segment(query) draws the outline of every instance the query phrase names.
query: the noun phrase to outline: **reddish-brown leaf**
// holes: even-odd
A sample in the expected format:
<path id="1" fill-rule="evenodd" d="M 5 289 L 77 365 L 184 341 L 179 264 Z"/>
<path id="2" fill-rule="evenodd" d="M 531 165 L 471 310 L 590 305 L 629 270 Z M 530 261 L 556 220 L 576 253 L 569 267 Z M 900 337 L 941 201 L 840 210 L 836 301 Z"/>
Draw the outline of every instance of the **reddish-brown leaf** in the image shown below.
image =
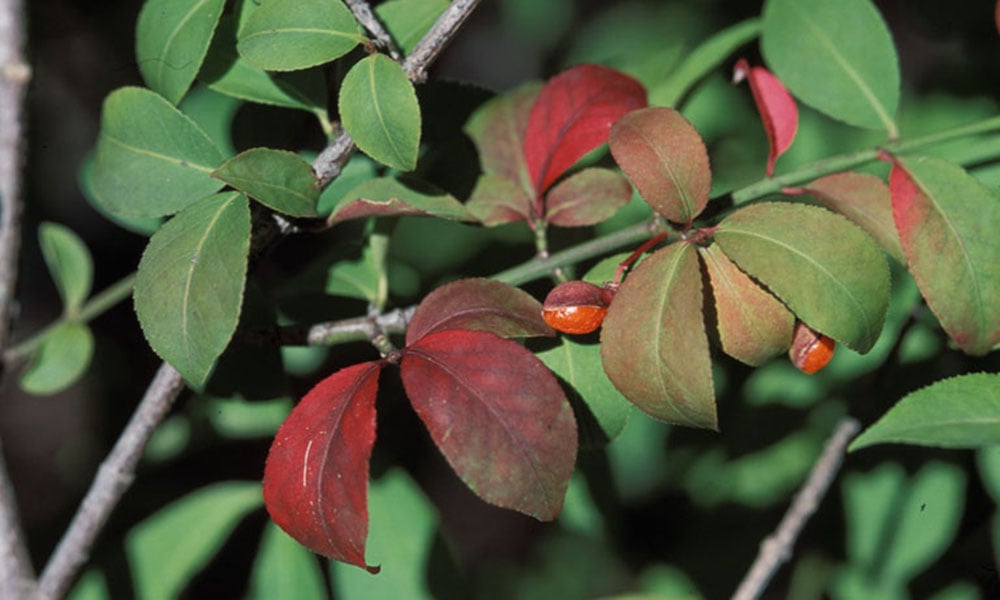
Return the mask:
<path id="1" fill-rule="evenodd" d="M 427 335 L 404 349 L 401 368 L 404 386 L 411 403 L 445 457 L 462 480 L 481 498 L 495 505 L 515 510 L 542 520 L 552 520 L 559 514 L 575 461 L 577 446 L 577 430 L 572 410 L 557 380 L 532 353 L 517 343 L 483 331 L 447 330 Z"/>
<path id="2" fill-rule="evenodd" d="M 572 175 L 554 186 L 546 195 L 546 221 L 551 224 L 566 227 L 574 227 L 594 225 L 609 218 L 629 201 L 632 195 L 632 189 L 627 179 L 616 172 L 601 168 L 588 168 Z"/>
<path id="3" fill-rule="evenodd" d="M 532 108 L 524 141 L 524 154 L 535 191 L 540 195 L 564 172 L 586 153 L 607 142 L 608 134 L 613 123 L 630 111 L 647 105 L 646 91 L 638 81 L 616 70 L 596 65 L 583 64 L 571 68 L 554 77 L 545 85 Z"/>
<path id="4" fill-rule="evenodd" d="M 829 208 L 845 216 L 863 229 L 877 241 L 882 248 L 901 264 L 905 264 L 905 259 L 892 215 L 892 205 L 888 186 L 879 178 L 870 174 L 850 172 L 844 172 L 826 176 L 810 183 L 804 190 Z"/>
<path id="5" fill-rule="evenodd" d="M 279 429 L 268 455 L 263 482 L 263 493 L 266 506 L 273 520 L 291 536 L 316 553 L 372 570 L 365 562 L 365 548 L 368 526 L 367 498 L 369 463 L 376 427 L 375 400 L 382 361 L 372 361 L 340 370 L 316 385 L 293 410 Z"/>
<path id="6" fill-rule="evenodd" d="M 758 366 L 787 349 L 791 343 L 794 317 L 787 307 L 758 283 L 737 267 L 715 243 L 705 248 L 698 248 L 707 270 L 715 302 L 717 325 L 721 346 L 727 354 L 751 366 Z"/>
<path id="7" fill-rule="evenodd" d="M 501 177 L 516 183 L 527 193 L 534 190 L 528 171 L 523 150 L 525 133 L 532 107 L 541 89 L 541 84 L 531 83 L 484 103 L 471 117 L 465 127 L 466 132 L 475 144 L 478 150 L 481 165 L 484 173 Z"/>
<path id="8" fill-rule="evenodd" d="M 711 175 L 707 150 L 697 130 L 678 112 L 672 108 L 652 107 L 630 113 L 615 124 L 611 132 L 609 143 L 612 156 L 638 190 L 643 199 L 659 213 L 671 221 L 687 225 L 702 211 L 708 202 L 711 185 Z"/>
<path id="9" fill-rule="evenodd" d="M 465 206 L 469 213 L 486 226 L 494 226 L 507 223 L 521 221 L 528 221 L 532 219 L 535 202 L 533 198 L 527 196 L 524 190 L 515 182 L 504 177 L 487 173 L 480 176 L 472 193 Z"/>
<path id="10" fill-rule="evenodd" d="M 556 333 L 542 320 L 542 304 L 523 290 L 498 281 L 481 278 L 472 278 L 454 281 L 439 288 L 428 294 L 416 309 L 407 327 L 406 343 L 410 344 L 431 333 L 448 329 L 468 329 L 489 331 L 503 337 L 525 337 L 552 336 Z"/>
<path id="11" fill-rule="evenodd" d="M 794 140 L 798 124 L 798 112 L 796 103 L 781 81 L 765 68 L 757 66 L 751 67 L 745 59 L 741 59 L 735 64 L 734 81 L 738 82 L 747 79 L 750 85 L 752 94 L 763 123 L 770 147 L 766 170 L 766 174 L 769 178 L 773 173 L 776 159 L 788 149 Z"/>
<path id="12" fill-rule="evenodd" d="M 932 157 L 897 157 L 889 177 L 894 217 L 909 270 L 928 304 L 949 336 L 967 353 L 977 355 L 988 353 L 1000 340 L 1000 246 L 995 239 L 1000 227 L 1000 199 L 997 194 L 954 163 Z"/>

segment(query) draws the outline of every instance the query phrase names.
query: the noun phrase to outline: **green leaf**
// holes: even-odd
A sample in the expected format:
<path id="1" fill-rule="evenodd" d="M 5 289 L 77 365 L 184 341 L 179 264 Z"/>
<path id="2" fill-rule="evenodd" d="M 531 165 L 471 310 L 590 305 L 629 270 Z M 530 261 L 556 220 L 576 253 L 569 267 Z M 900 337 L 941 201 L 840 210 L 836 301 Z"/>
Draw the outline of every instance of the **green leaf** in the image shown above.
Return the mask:
<path id="1" fill-rule="evenodd" d="M 226 183 L 261 203 L 279 212 L 298 217 L 315 216 L 320 190 L 310 164 L 299 156 L 291 152 L 266 148 L 251 148 L 228 160 L 213 172 L 212 176 Z"/>
<path id="2" fill-rule="evenodd" d="M 39 225 L 39 241 L 43 256 L 63 302 L 65 312 L 71 315 L 76 313 L 90 294 L 93 280 L 93 262 L 87 246 L 71 229 L 53 222 L 44 222 Z"/>
<path id="3" fill-rule="evenodd" d="M 600 346 L 596 344 L 582 344 L 562 335 L 560 344 L 536 354 L 550 370 L 573 388 L 588 407 L 601 430 L 601 434 L 605 440 L 614 440 L 625 426 L 632 408 L 630 403 L 614 386 L 608 378 L 601 366 Z M 582 429 L 583 425 L 578 417 L 578 424 Z"/>
<path id="4" fill-rule="evenodd" d="M 230 156 L 237 153 L 233 142 L 233 126 L 235 117 L 243 102 L 238 99 L 218 92 L 204 86 L 198 86 L 185 96 L 178 108 L 201 128 L 222 152 L 224 156 Z"/>
<path id="5" fill-rule="evenodd" d="M 126 536 L 125 549 L 132 572 L 137 597 L 147 600 L 169 600 L 180 597 L 180 593 L 191 579 L 221 547 L 239 521 L 251 511 L 262 505 L 261 485 L 257 482 L 228 481 L 199 489 L 163 508 L 133 528 Z"/>
<path id="6" fill-rule="evenodd" d="M 437 525 L 437 516 L 433 507 L 413 480 L 402 470 L 392 469 L 371 485 L 369 492 L 370 524 L 366 549 L 372 563 L 383 567 L 377 577 L 350 565 L 331 561 L 336 598 L 346 600 L 364 600 L 372 598 L 398 598 L 417 599 L 434 597 L 428 588 L 426 575 Z"/>
<path id="7" fill-rule="evenodd" d="M 618 390 L 643 411 L 656 418 L 672 423 L 714 429 L 718 427 L 707 335 L 704 328 L 702 282 L 697 255 L 689 243 L 678 242 L 656 252 L 641 263 L 625 280 L 610 307 L 601 332 L 601 354 L 605 371 Z"/>
<path id="8" fill-rule="evenodd" d="M 712 36 L 686 55 L 684 61 L 665 78 L 652 88 L 649 93 L 650 105 L 657 106 L 676 106 L 694 85 L 731 56 L 735 51 L 755 38 L 760 34 L 761 23 L 759 19 L 748 19 L 720 31 Z"/>
<path id="9" fill-rule="evenodd" d="M 421 129 L 420 109 L 413 86 L 398 63 L 381 54 L 374 54 L 356 63 L 345 76 L 339 92 L 339 110 L 344 128 L 351 135 L 358 147 L 372 158 L 389 166 L 404 171 L 412 171 L 416 165 Z"/>
<path id="10" fill-rule="evenodd" d="M 375 13 L 404 54 L 409 54 L 424 35 L 449 5 L 448 0 L 389 0 L 378 4 L 375 8 Z"/>
<path id="11" fill-rule="evenodd" d="M 893 218 L 892 204 L 889 189 L 883 180 L 871 174 L 851 172 L 842 172 L 825 176 L 806 185 L 805 190 L 828 208 L 845 216 L 872 236 L 886 252 L 901 264 L 907 264 Z"/>
<path id="12" fill-rule="evenodd" d="M 823 208 L 780 202 L 766 202 L 745 207 L 726 217 L 716 231 L 715 240 L 730 259 L 750 275 L 762 283 L 810 327 L 859 352 L 868 352 L 879 337 L 886 315 L 889 296 L 889 273 L 884 254 L 868 235 L 850 221 Z"/>
<path id="13" fill-rule="evenodd" d="M 146 0 L 139 14 L 136 29 L 136 58 L 139 69 L 148 86 L 175 104 L 179 102 L 194 80 L 206 55 L 225 2 L 221 0 Z"/>
<path id="14" fill-rule="evenodd" d="M 94 175 L 95 153 L 91 152 L 86 155 L 81 162 L 77 176 L 79 188 L 89 204 L 106 219 L 127 230 L 146 237 L 152 235 L 160 226 L 162 219 L 158 217 L 151 218 L 122 216 L 111 212 L 97 199 L 93 183 Z"/>
<path id="15" fill-rule="evenodd" d="M 38 395 L 47 395 L 59 392 L 73 384 L 86 371 L 93 353 L 94 341 L 90 328 L 84 323 L 62 322 L 49 331 L 42 340 L 31 362 L 22 375 L 20 381 L 21 388 L 28 393 Z"/>
<path id="16" fill-rule="evenodd" d="M 907 484 L 905 474 L 900 466 L 894 463 L 884 463 L 866 474 L 850 473 L 844 477 L 842 486 L 846 520 L 847 556 L 851 564 L 868 569 L 873 568 L 880 559 L 881 550 L 890 541 L 882 539 L 887 533 L 887 524 L 891 523 L 898 510 L 898 505 L 906 491 Z"/>
<path id="17" fill-rule="evenodd" d="M 963 472 L 954 465 L 938 462 L 930 462 L 914 475 L 904 501 L 897 506 L 895 535 L 890 551 L 882 557 L 883 571 L 887 578 L 906 581 L 916 576 L 933 563 L 949 546 L 957 533 L 964 506 L 965 494 L 965 478 Z"/>
<path id="18" fill-rule="evenodd" d="M 361 256 L 352 260 L 338 260 L 328 269 L 324 290 L 328 294 L 366 300 L 373 305 L 381 298 L 380 287 L 385 257 L 379 253 L 373 252 L 372 244 L 366 244 L 362 251 Z"/>
<path id="19" fill-rule="evenodd" d="M 1000 444 L 982 448 L 977 453 L 977 460 L 980 477 L 984 487 L 998 504 L 1000 504 Z"/>
<path id="20" fill-rule="evenodd" d="M 108 590 L 104 575 L 101 571 L 94 569 L 88 569 L 74 586 L 67 597 L 67 600 L 110 600 L 111 596 Z"/>
<path id="21" fill-rule="evenodd" d="M 286 73 L 270 74 L 252 65 L 240 57 L 237 50 L 236 26 L 231 17 L 225 15 L 220 22 L 199 77 L 209 88 L 226 95 L 254 102 L 315 112 L 325 109 L 326 86 L 322 71 L 315 69 Z"/>
<path id="22" fill-rule="evenodd" d="M 248 597 L 252 600 L 271 600 L 282 598 L 309 600 L 310 599 L 324 599 L 328 596 L 322 572 L 313 554 L 283 531 L 273 522 L 269 522 L 264 532 L 260 547 L 250 578 L 250 592 Z"/>
<path id="23" fill-rule="evenodd" d="M 250 235 L 249 201 L 241 194 L 230 192 L 209 197 L 186 209 L 162 227 L 151 239 L 140 261 L 134 293 L 135 308 L 145 335 L 154 351 L 173 366 L 195 387 L 200 387 L 206 379 L 215 361 L 226 347 L 238 323 L 245 281 Z"/>
<path id="24" fill-rule="evenodd" d="M 331 61 L 342 56 L 365 40 L 352 14 L 340 0 L 264 0 L 257 9 L 252 12 L 238 32 L 238 52 L 250 64 L 261 69 L 272 71 L 289 71 L 307 68 Z"/>
<path id="25" fill-rule="evenodd" d="M 374 216 L 432 216 L 442 219 L 458 221 L 470 221 L 475 220 L 462 204 L 450 194 L 430 184 L 410 178 L 383 177 L 362 182 L 346 194 L 334 210 L 328 221 L 334 223 L 352 219 Z"/>
<path id="26" fill-rule="evenodd" d="M 768 0 L 764 5 L 761 41 L 761 50 L 769 67 L 795 96 L 816 109 L 849 124 L 861 127 L 886 130 L 892 138 L 897 130 L 894 120 L 900 93 L 900 76 L 897 54 L 890 34 L 882 18 L 869 0 L 815 0 L 805 3 L 795 0 Z"/>
<path id="27" fill-rule="evenodd" d="M 192 121 L 159 95 L 143 88 L 125 87 L 112 92 L 104 102 L 101 130 L 97 143 L 93 179 L 94 198 L 103 209 L 114 214 L 129 217 L 153 217 L 171 214 L 218 190 L 223 184 L 208 175 L 224 160 L 221 153 L 207 135 Z"/>
<path id="28" fill-rule="evenodd" d="M 850 451 L 881 443 L 900 443 L 953 448 L 974 448 L 1000 444 L 1000 374 L 988 373 L 977 373 L 942 380 L 907 395 L 876 422 L 855 439 L 849 447 Z"/>
<path id="29" fill-rule="evenodd" d="M 957 165 L 937 158 L 915 157 L 898 160 L 890 175 L 893 212 L 908 267 L 929 306 L 951 338 L 967 353 L 981 355 L 990 351 L 1000 340 L 1000 247 L 994 238 L 1000 227 L 1000 197 Z"/>

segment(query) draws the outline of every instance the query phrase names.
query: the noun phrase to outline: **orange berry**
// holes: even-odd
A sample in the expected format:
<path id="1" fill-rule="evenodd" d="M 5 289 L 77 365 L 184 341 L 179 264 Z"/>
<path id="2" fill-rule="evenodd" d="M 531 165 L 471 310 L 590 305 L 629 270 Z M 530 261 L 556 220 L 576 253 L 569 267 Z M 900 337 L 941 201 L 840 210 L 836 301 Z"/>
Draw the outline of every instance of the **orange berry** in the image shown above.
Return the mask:
<path id="1" fill-rule="evenodd" d="M 793 339 L 789 352 L 789 358 L 796 367 L 807 374 L 814 374 L 826 366 L 832 358 L 835 348 L 835 342 L 829 337 L 813 330 L 801 322 L 797 322 L 794 330 Z"/>
<path id="2" fill-rule="evenodd" d="M 543 318 L 549 326 L 560 332 L 579 335 L 593 332 L 601 326 L 614 293 L 609 290 L 584 281 L 569 281 L 558 285 L 548 294 L 543 305 Z"/>

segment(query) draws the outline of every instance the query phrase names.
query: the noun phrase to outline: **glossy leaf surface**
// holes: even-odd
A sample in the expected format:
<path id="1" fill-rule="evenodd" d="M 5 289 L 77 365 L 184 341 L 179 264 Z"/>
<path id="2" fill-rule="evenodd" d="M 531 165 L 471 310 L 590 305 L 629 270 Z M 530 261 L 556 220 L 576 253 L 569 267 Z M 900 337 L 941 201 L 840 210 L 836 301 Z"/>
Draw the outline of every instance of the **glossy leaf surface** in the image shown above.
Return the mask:
<path id="1" fill-rule="evenodd" d="M 607 142 L 610 129 L 614 122 L 630 111 L 646 106 L 646 90 L 634 79 L 610 68 L 594 65 L 584 64 L 570 68 L 554 77 L 544 86 L 531 110 L 524 140 L 524 154 L 531 182 L 536 193 L 544 192 L 553 182 L 586 153 Z"/>
<path id="2" fill-rule="evenodd" d="M 426 335 L 403 349 L 402 379 L 411 403 L 450 465 L 473 492 L 489 503 L 515 510 L 542 520 L 552 520 L 559 514 L 576 458 L 577 434 L 573 412 L 559 384 L 541 362 L 521 345 L 488 332 L 450 329 Z"/>
<path id="3" fill-rule="evenodd" d="M 1000 248 L 995 239 L 1000 227 L 1000 197 L 956 165 L 938 158 L 918 157 L 899 159 L 890 176 L 893 214 L 909 269 L 928 304 L 948 334 L 965 352 L 976 355 L 988 353 L 1000 340 Z"/>
<path id="4" fill-rule="evenodd" d="M 759 366 L 771 358 L 787 350 L 791 342 L 794 316 L 782 303 L 736 266 L 715 243 L 699 250 L 707 270 L 715 303 L 715 311 L 720 342 L 724 351 L 731 356 L 751 366 Z"/>
<path id="5" fill-rule="evenodd" d="M 628 203 L 632 195 L 632 189 L 627 179 L 616 172 L 601 168 L 587 168 L 572 175 L 561 181 L 550 189 L 545 197 L 546 221 L 551 224 L 566 227 L 576 227 L 593 225 L 604 221 Z"/>
<path id="6" fill-rule="evenodd" d="M 756 106 L 762 120 L 769 144 L 769 152 L 765 175 L 769 177 L 773 174 L 777 158 L 787 150 L 793 142 L 798 128 L 798 109 L 794 100 L 779 79 L 763 67 L 749 65 L 746 60 L 740 59 L 735 66 L 734 80 L 738 81 L 746 79 L 749 83 Z"/>
<path id="7" fill-rule="evenodd" d="M 1000 375 L 993 373 L 975 373 L 942 380 L 907 395 L 860 435 L 850 446 L 850 451 L 881 443 L 899 443 L 952 448 L 977 448 L 1000 444 Z"/>
<path id="8" fill-rule="evenodd" d="M 450 194 L 434 186 L 418 181 L 404 178 L 382 177 L 362 182 L 345 194 L 329 218 L 330 224 L 353 219 L 374 216 L 429 216 L 458 221 L 469 221 L 473 218 L 462 204 Z"/>
<path id="9" fill-rule="evenodd" d="M 542 305 L 533 297 L 519 288 L 490 279 L 474 278 L 458 280 L 437 288 L 424 298 L 409 321 L 406 338 L 408 345 L 429 334 L 448 329 L 468 329 L 489 331 L 502 337 L 530 337 L 555 335 L 542 318 Z"/>
<path id="10" fill-rule="evenodd" d="M 151 89 L 159 93 L 172 103 L 177 104 L 187 91 L 197 74 L 206 55 L 225 2 L 221 0 L 147 0 L 140 11 L 136 28 L 136 61 L 143 78 Z"/>
<path id="11" fill-rule="evenodd" d="M 646 259 L 627 276 L 610 307 L 601 332 L 601 353 L 605 371 L 616 388 L 637 407 L 657 419 L 688 426 L 717 429 L 717 420 L 708 343 L 703 316 L 702 278 L 695 249 L 680 241 L 658 251 Z"/>
<path id="12" fill-rule="evenodd" d="M 769 0 L 764 5 L 761 49 L 769 67 L 797 98 L 832 117 L 860 127 L 883 129 L 893 135 L 896 130 L 894 118 L 899 99 L 900 75 L 897 55 L 891 36 L 880 14 L 869 0 L 816 0 L 806 3 L 795 0 Z"/>
<path id="13" fill-rule="evenodd" d="M 583 344 L 563 336 L 558 345 L 537 354 L 549 369 L 574 389 L 590 410 L 600 429 L 599 437 L 609 440 L 615 439 L 624 428 L 633 407 L 610 381 L 601 366 L 600 346 L 596 344 Z M 582 422 L 577 422 L 583 437 L 585 427 Z"/>
<path id="14" fill-rule="evenodd" d="M 319 186 L 309 163 L 299 156 L 291 152 L 266 148 L 252 148 L 228 160 L 212 173 L 214 177 L 278 212 L 294 216 L 314 216 L 320 192 Z"/>
<path id="15" fill-rule="evenodd" d="M 76 313 L 90 294 L 93 280 L 93 263 L 89 250 L 83 241 L 69 228 L 54 222 L 44 222 L 39 225 L 38 237 L 43 257 L 62 300 L 65 312 Z"/>
<path id="16" fill-rule="evenodd" d="M 188 382 L 198 388 L 204 383 L 216 360 L 228 344 L 237 325 L 242 304 L 250 239 L 250 213 L 247 197 L 237 193 L 224 193 L 207 198 L 184 210 L 163 226 L 150 240 L 139 264 L 134 293 L 135 308 L 144 333 L 154 351 L 178 370 Z"/>
<path id="17" fill-rule="evenodd" d="M 131 567 L 136 596 L 153 600 L 171 600 L 179 597 L 187 584 L 223 545 L 241 519 L 261 505 L 260 483 L 245 481 L 228 481 L 201 488 L 166 506 L 130 530 L 125 540 L 125 550 Z"/>
<path id="18" fill-rule="evenodd" d="M 89 326 L 83 323 L 64 322 L 58 324 L 46 334 L 28 366 L 21 376 L 20 385 L 23 390 L 33 395 L 47 395 L 59 392 L 73 384 L 85 373 L 93 355 L 94 339 Z"/>
<path id="19" fill-rule="evenodd" d="M 889 294 L 889 273 L 884 255 L 868 235 L 850 221 L 823 208 L 789 203 L 771 202 L 747 206 L 726 217 L 718 227 L 714 237 L 721 249 L 744 271 L 762 283 L 810 327 L 859 352 L 866 352 L 873 346 L 881 331 L 887 310 Z"/>
<path id="20" fill-rule="evenodd" d="M 711 185 L 711 175 L 707 150 L 698 132 L 679 112 L 669 108 L 652 107 L 626 115 L 612 129 L 609 144 L 615 160 L 636 187 L 643 199 L 659 213 L 673 222 L 687 225 L 702 211 L 708 202 Z"/>
<path id="21" fill-rule="evenodd" d="M 208 175 L 224 160 L 221 153 L 205 133 L 192 121 L 159 95 L 143 88 L 125 87 L 112 92 L 105 100 L 102 115 L 101 132 L 97 142 L 92 184 L 95 199 L 107 212 L 134 217 L 150 217 L 171 214 L 220 189 L 223 184 Z"/>
<path id="22" fill-rule="evenodd" d="M 279 429 L 268 455 L 264 475 L 264 502 L 273 520 L 287 533 L 314 552 L 361 567 L 366 567 L 365 548 L 368 529 L 368 509 L 367 505 L 369 461 L 376 434 L 375 401 L 382 362 L 367 362 L 340 370 L 320 382 L 302 399 Z"/>
<path id="23" fill-rule="evenodd" d="M 893 218 L 892 204 L 889 189 L 884 181 L 871 174 L 851 172 L 844 172 L 825 176 L 807 185 L 805 190 L 830 209 L 843 215 L 859 226 L 872 236 L 886 252 L 901 264 L 907 264 L 905 259 Z"/>
<path id="24" fill-rule="evenodd" d="M 229 96 L 264 104 L 314 111 L 325 109 L 326 85 L 321 71 L 313 69 L 286 73 L 268 73 L 240 57 L 237 50 L 236 25 L 229 16 L 222 16 L 202 68 L 198 76 L 209 88 Z"/>
<path id="25" fill-rule="evenodd" d="M 339 92 L 338 106 L 344 128 L 352 137 L 359 148 L 372 158 L 389 166 L 404 171 L 412 171 L 416 165 L 421 129 L 420 109 L 413 86 L 398 63 L 382 54 L 374 54 L 356 63 L 345 76 Z"/>
<path id="26" fill-rule="evenodd" d="M 288 71 L 307 68 L 331 61 L 347 53 L 364 40 L 359 27 L 350 11 L 341 0 L 265 0 L 247 19 L 238 32 L 239 41 L 237 47 L 241 56 L 252 65 L 268 71 Z"/>

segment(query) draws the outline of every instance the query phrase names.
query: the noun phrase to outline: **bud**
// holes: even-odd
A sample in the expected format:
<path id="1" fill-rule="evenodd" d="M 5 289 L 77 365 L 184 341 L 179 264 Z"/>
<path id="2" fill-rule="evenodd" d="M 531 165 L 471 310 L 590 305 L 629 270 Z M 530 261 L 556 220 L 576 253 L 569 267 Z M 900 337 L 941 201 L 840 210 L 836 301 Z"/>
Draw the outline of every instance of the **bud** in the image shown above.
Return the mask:
<path id="1" fill-rule="evenodd" d="M 614 294 L 610 289 L 597 286 L 587 282 L 577 280 L 562 283 L 553 288 L 547 296 L 543 305 L 543 318 L 550 327 L 563 333 L 576 334 L 585 334 L 593 332 L 600 327 Z"/>

